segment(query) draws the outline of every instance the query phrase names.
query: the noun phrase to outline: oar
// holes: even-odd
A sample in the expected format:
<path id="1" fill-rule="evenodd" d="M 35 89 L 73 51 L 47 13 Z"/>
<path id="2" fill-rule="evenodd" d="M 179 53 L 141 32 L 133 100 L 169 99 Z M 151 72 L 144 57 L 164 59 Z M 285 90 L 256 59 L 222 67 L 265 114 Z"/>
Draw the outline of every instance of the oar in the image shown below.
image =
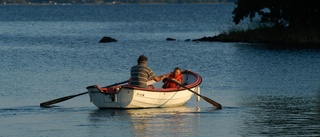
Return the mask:
<path id="1" fill-rule="evenodd" d="M 67 96 L 55 99 L 41 103 L 40 104 L 41 107 L 48 107 L 50 105 L 65 101 L 81 95 L 87 94 L 89 92 L 87 91 L 88 92 L 83 92 L 78 94 L 72 95 Z M 130 80 L 126 80 L 126 81 L 121 82 L 106 86 L 105 88 L 106 88 L 122 84 L 126 83 Z"/>
<path id="2" fill-rule="evenodd" d="M 176 81 L 168 79 L 169 80 L 177 84 L 178 85 L 179 85 L 184 88 L 187 89 L 193 93 L 199 96 L 206 101 L 216 107 L 216 109 L 222 109 L 222 105 L 207 97 L 201 95 L 194 91 L 189 88 L 188 88 L 185 86 L 184 86 Z"/>

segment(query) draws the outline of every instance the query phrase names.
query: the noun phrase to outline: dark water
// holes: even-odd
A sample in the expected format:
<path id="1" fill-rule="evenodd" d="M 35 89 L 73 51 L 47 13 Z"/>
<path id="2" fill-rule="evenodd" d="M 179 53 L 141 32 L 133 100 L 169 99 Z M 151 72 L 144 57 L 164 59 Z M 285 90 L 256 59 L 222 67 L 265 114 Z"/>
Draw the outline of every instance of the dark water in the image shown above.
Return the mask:
<path id="1" fill-rule="evenodd" d="M 185 42 L 184 40 L 216 35 L 233 27 L 231 11 L 234 5 L 214 4 L 202 5 L 72 5 L 64 6 L 60 5 L 50 6 L 4 5 L 0 6 L 0 73 L 1 79 L 0 102 L 0 136 L 157 136 L 320 136 L 319 92 L 320 88 L 320 51 L 316 49 L 273 48 L 278 45 L 269 46 L 258 44 L 206 42 L 201 43 Z M 104 86 L 123 81 L 128 79 L 130 67 L 136 64 L 136 58 L 142 53 L 149 57 L 149 66 L 159 75 L 169 72 L 176 66 L 194 71 L 204 77 L 201 86 L 201 94 L 222 104 L 224 108 L 216 111 L 210 104 L 203 100 L 196 102 L 194 97 L 184 106 L 175 108 L 155 109 L 109 110 L 99 110 L 89 101 L 89 97 L 85 95 L 57 104 L 50 108 L 40 108 L 39 103 L 64 96 L 76 94 L 85 91 L 86 86 L 97 84 Z M 104 36 L 108 36 L 118 39 L 117 43 L 97 43 Z M 168 37 L 176 38 L 178 41 L 164 41 Z"/>

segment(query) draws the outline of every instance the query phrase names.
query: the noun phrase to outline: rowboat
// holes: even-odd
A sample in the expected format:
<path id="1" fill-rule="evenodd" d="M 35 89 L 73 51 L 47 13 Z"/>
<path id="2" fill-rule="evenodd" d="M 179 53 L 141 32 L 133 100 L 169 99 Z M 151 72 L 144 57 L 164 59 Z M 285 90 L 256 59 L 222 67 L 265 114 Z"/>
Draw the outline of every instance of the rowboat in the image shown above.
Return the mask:
<path id="1" fill-rule="evenodd" d="M 200 85 L 202 81 L 202 77 L 194 72 L 187 70 L 185 70 L 180 73 L 183 75 L 183 79 L 181 87 L 175 88 L 165 88 L 167 89 L 162 88 L 162 82 L 149 81 L 148 84 L 152 84 L 154 87 L 154 89 L 148 89 L 129 86 L 128 84 L 117 85 L 112 87 L 102 88 L 98 85 L 94 85 L 86 87 L 88 91 L 91 102 L 97 107 L 101 109 L 110 108 L 155 108 L 170 107 L 174 107 L 183 106 L 195 93 L 200 94 Z M 198 102 L 200 98 L 198 96 L 197 100 Z M 195 92 L 189 92 L 193 90 Z"/>

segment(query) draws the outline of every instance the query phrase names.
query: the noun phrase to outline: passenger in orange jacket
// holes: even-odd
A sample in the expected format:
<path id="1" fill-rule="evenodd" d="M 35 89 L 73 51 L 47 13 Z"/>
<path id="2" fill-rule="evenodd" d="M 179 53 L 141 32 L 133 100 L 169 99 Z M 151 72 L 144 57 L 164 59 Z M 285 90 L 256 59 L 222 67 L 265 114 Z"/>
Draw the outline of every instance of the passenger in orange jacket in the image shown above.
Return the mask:
<path id="1" fill-rule="evenodd" d="M 181 72 L 181 69 L 178 67 L 176 67 L 173 72 L 172 72 L 168 75 L 167 76 L 165 79 L 163 79 L 164 84 L 163 84 L 162 88 L 177 88 L 178 86 L 175 82 L 169 81 L 172 80 L 178 82 L 180 84 L 182 83 L 183 79 Z M 169 79 L 171 80 L 168 80 Z"/>

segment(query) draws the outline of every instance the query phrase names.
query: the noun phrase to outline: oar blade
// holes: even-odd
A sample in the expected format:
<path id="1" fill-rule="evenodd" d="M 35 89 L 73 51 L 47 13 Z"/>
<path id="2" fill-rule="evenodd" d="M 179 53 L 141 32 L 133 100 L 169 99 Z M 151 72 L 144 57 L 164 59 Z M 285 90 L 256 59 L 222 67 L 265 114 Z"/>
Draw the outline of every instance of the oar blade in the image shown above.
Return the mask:
<path id="1" fill-rule="evenodd" d="M 65 101 L 72 98 L 67 97 L 64 97 L 62 98 L 56 99 L 41 103 L 40 104 L 41 107 L 48 107 L 53 104 L 59 103 L 60 102 Z"/>
<path id="2" fill-rule="evenodd" d="M 211 99 L 204 96 L 201 96 L 204 100 L 216 107 L 216 109 L 222 109 L 222 105 L 218 103 Z"/>
<path id="3" fill-rule="evenodd" d="M 82 92 L 84 93 L 75 94 L 77 95 L 72 95 L 64 97 L 63 97 L 56 99 L 55 99 L 41 103 L 40 104 L 41 107 L 48 107 L 50 105 L 65 101 L 73 98 L 77 96 L 84 95 L 82 94 L 86 94 L 89 92 Z"/>
<path id="4" fill-rule="evenodd" d="M 207 97 L 201 95 L 194 91 L 189 88 L 188 88 L 185 86 L 173 80 L 169 79 L 168 80 L 175 83 L 176 83 L 176 84 L 181 86 L 182 87 L 189 90 L 191 92 L 197 95 L 198 96 L 199 96 L 209 103 L 216 107 L 216 109 L 222 109 L 222 105 Z"/>

